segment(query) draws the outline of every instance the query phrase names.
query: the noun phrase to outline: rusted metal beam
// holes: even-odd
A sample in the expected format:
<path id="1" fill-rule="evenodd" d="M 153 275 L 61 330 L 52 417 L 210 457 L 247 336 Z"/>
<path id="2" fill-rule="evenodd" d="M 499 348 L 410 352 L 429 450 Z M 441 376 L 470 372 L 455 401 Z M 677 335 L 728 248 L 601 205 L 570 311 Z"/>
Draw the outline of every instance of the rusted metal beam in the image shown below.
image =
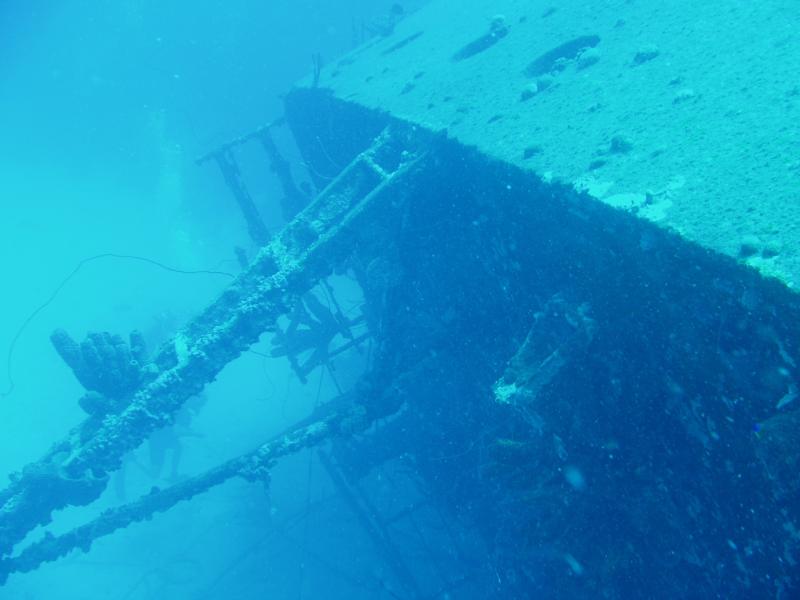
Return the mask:
<path id="1" fill-rule="evenodd" d="M 235 158 L 230 149 L 214 153 L 213 158 L 221 172 L 226 183 L 233 195 L 245 220 L 249 235 L 253 241 L 261 247 L 269 241 L 269 234 L 252 198 L 242 179 L 241 173 Z"/>
<path id="2" fill-rule="evenodd" d="M 269 159 L 273 171 L 279 179 L 285 196 L 281 203 L 283 216 L 288 220 L 294 217 L 309 201 L 308 196 L 299 189 L 294 180 L 289 162 L 280 152 L 271 134 L 270 127 L 266 126 L 258 129 L 255 133 Z"/>

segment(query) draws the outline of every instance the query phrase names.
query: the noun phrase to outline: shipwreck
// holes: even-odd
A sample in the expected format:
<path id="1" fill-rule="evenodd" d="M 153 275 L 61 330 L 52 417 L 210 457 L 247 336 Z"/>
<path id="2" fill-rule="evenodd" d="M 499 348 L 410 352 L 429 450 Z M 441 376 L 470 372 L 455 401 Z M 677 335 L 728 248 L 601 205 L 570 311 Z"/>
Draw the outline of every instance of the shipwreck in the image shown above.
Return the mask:
<path id="1" fill-rule="evenodd" d="M 800 355 L 798 176 L 800 42 L 795 34 L 768 40 L 747 33 L 759 23 L 794 18 L 780 2 L 673 2 L 658 6 L 625 2 L 565 3 L 437 0 L 296 85 L 285 98 L 285 118 L 216 148 L 198 162 L 220 170 L 259 250 L 221 295 L 150 355 L 137 340 L 105 335 L 78 342 L 60 331 L 52 339 L 87 391 L 81 400 L 87 419 L 0 490 L 0 575 L 32 570 L 183 501 L 202 502 L 201 493 L 236 476 L 269 485 L 270 469 L 284 456 L 313 446 L 388 567 L 390 598 L 792 598 L 800 591 L 800 402 L 797 398 Z M 275 439 L 218 467 L 107 512 L 76 530 L 22 544 L 27 535 L 65 507 L 94 502 L 121 460 L 267 332 L 302 381 L 338 353 L 370 343 L 373 350 L 359 382 Z M 284 190 L 282 231 L 269 235 L 237 164 L 236 153 L 243 144 L 258 144 Z M 391 530 L 418 510 L 437 515 L 430 546 L 445 547 L 453 559 L 433 571 L 405 558 Z M 370 479 L 381 470 L 395 473 L 419 499 L 404 512 L 390 515 L 370 496 Z M 357 317 L 321 305 L 318 294 L 334 271 L 357 281 L 365 302 Z M 315 186 L 301 190 L 271 132 L 289 128 Z"/>

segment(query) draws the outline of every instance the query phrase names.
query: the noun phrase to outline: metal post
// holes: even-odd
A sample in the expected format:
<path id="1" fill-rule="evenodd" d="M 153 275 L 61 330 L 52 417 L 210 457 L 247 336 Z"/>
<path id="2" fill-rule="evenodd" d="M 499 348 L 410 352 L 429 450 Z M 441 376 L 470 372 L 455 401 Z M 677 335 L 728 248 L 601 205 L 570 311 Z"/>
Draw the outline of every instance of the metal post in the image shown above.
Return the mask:
<path id="1" fill-rule="evenodd" d="M 263 247 L 269 240 L 269 234 L 257 210 L 254 202 L 243 182 L 239 168 L 230 150 L 226 149 L 215 154 L 214 158 L 228 186 L 231 190 L 245 219 L 250 237 L 257 244 Z"/>

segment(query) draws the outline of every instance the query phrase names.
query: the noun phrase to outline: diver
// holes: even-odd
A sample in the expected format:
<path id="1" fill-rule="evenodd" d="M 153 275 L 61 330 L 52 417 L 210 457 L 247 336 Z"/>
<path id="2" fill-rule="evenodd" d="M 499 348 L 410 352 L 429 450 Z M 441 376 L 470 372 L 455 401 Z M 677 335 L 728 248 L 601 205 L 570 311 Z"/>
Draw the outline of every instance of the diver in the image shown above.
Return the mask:
<path id="1" fill-rule="evenodd" d="M 191 422 L 199 413 L 207 401 L 206 395 L 202 393 L 189 399 L 176 414 L 174 423 L 153 432 L 147 440 L 147 462 L 145 463 L 133 452 L 126 455 L 119 469 L 113 476 L 113 483 L 116 495 L 119 500 L 123 501 L 127 499 L 126 482 L 126 475 L 129 469 L 129 465 L 134 465 L 150 479 L 154 481 L 164 480 L 172 484 L 176 483 L 184 477 L 180 472 L 180 465 L 183 452 L 183 440 L 187 438 L 203 438 L 202 434 L 191 428 Z M 164 474 L 164 468 L 169 454 L 169 471 Z"/>
<path id="2" fill-rule="evenodd" d="M 175 421 L 173 425 L 159 429 L 152 434 L 148 440 L 149 464 L 146 469 L 152 479 L 157 480 L 161 478 L 168 454 L 171 454 L 169 474 L 164 478 L 171 483 L 175 483 L 181 479 L 179 468 L 183 450 L 182 439 L 187 438 L 202 438 L 203 435 L 193 430 L 190 425 L 192 420 L 200 411 L 207 401 L 206 394 L 202 393 L 189 399 L 175 416 Z"/>
<path id="3" fill-rule="evenodd" d="M 126 475 L 129 465 L 133 464 L 150 479 L 156 481 L 163 479 L 170 483 L 176 483 L 181 479 L 180 466 L 183 450 L 183 440 L 187 438 L 200 438 L 204 436 L 192 429 L 191 424 L 207 402 L 207 396 L 203 392 L 188 399 L 175 415 L 173 424 L 154 431 L 147 440 L 147 459 L 146 464 L 132 451 L 123 460 L 119 470 L 115 473 L 113 483 L 117 498 L 121 500 L 126 500 Z M 148 333 L 148 339 L 160 342 L 168 338 L 170 333 L 176 330 L 178 320 L 171 311 L 165 311 L 154 316 L 152 327 Z M 164 470 L 169 455 L 169 469 L 165 475 Z"/>

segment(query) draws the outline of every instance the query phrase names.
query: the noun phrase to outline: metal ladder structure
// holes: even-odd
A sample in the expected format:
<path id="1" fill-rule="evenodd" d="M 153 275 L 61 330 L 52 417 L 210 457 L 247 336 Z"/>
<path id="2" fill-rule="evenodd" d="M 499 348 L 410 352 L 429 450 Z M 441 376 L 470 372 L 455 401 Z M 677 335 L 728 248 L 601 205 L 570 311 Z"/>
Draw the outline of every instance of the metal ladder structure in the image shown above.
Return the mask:
<path id="1" fill-rule="evenodd" d="M 287 221 L 293 219 L 308 203 L 311 199 L 295 182 L 289 161 L 283 156 L 273 138 L 271 130 L 285 122 L 282 118 L 229 141 L 196 159 L 197 166 L 211 161 L 217 165 L 245 220 L 250 237 L 256 244 L 265 245 L 269 239 L 269 234 L 259 213 L 255 203 L 243 179 L 235 151 L 240 147 L 254 140 L 258 141 L 267 157 L 271 169 L 279 179 L 284 195 L 280 203 L 283 216 Z"/>

